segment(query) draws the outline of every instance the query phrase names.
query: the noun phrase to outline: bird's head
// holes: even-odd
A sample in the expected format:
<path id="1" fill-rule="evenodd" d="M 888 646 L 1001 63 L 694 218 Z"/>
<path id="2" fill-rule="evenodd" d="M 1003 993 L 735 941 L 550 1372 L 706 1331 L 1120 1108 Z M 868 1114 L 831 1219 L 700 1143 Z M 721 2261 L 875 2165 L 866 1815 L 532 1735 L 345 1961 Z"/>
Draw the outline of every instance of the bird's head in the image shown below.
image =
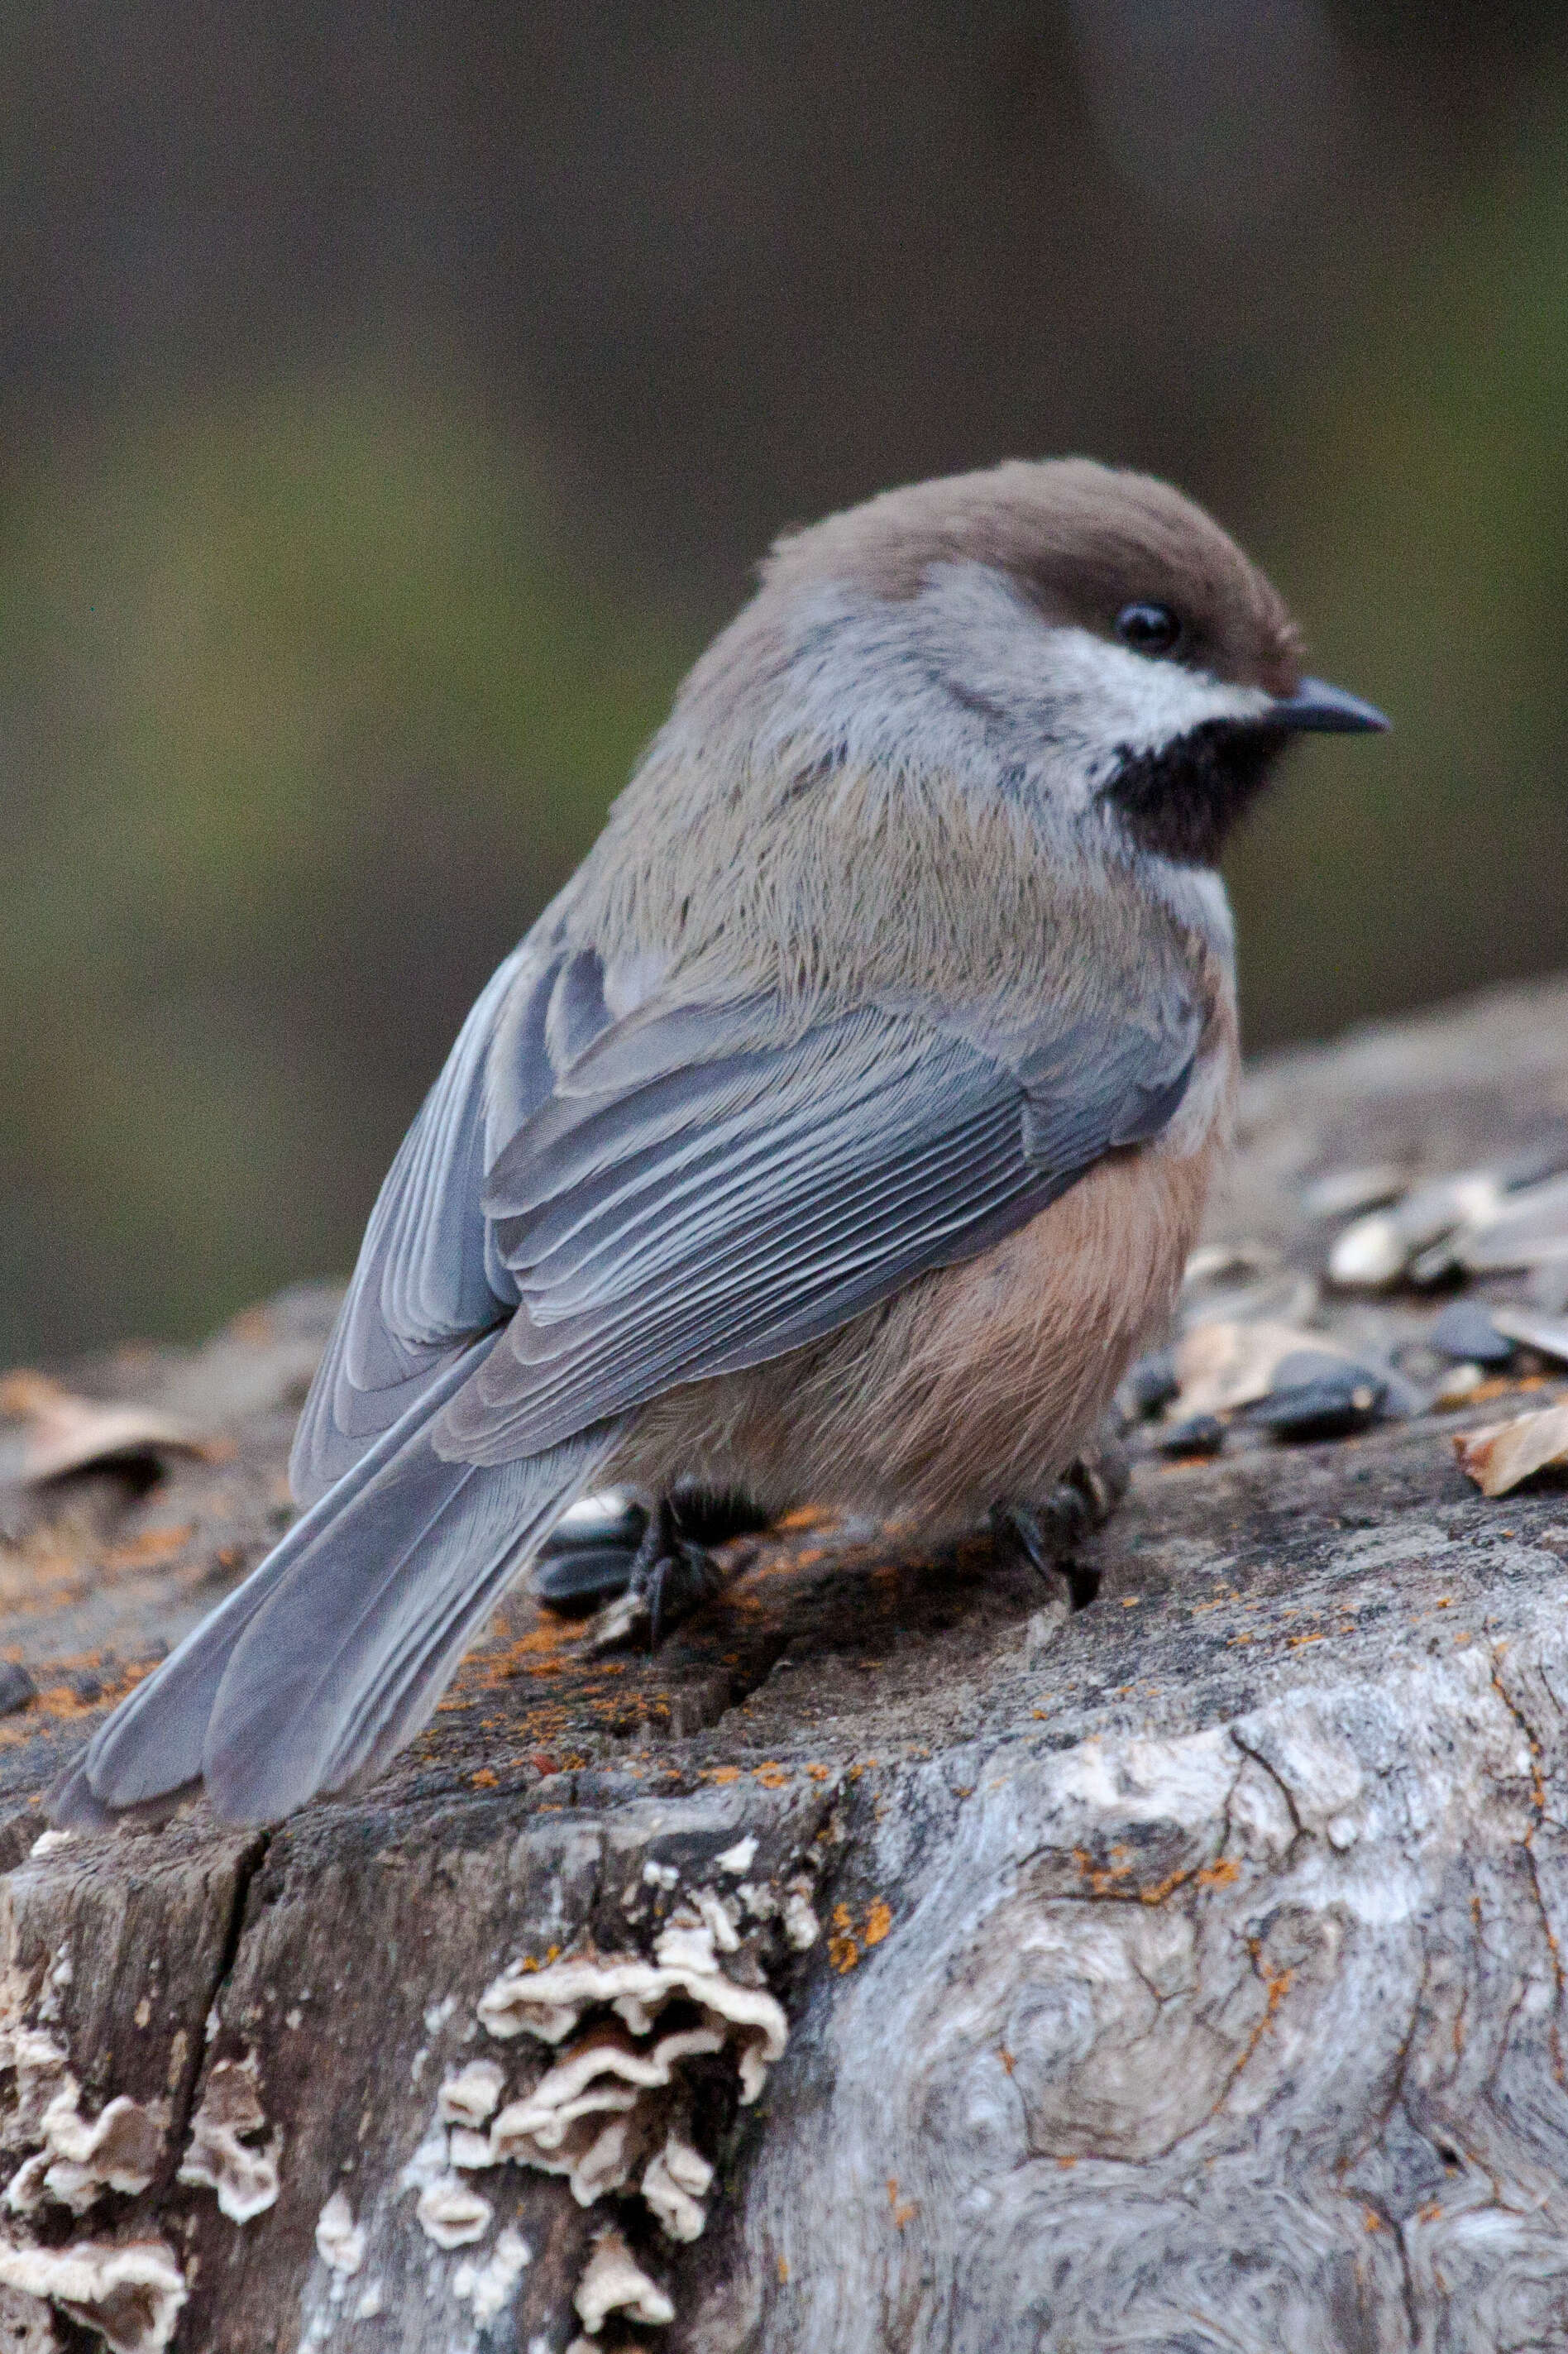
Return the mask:
<path id="1" fill-rule="evenodd" d="M 1044 797 L 1063 818 L 1101 820 L 1141 847 L 1183 864 L 1209 864 L 1291 737 L 1305 731 L 1381 729 L 1388 724 L 1369 704 L 1303 673 L 1298 632 L 1277 592 L 1233 540 L 1195 504 L 1160 481 L 1080 460 L 1015 463 L 893 491 L 780 541 L 768 559 L 747 632 L 770 682 L 768 726 L 821 760 L 940 769 Z"/>

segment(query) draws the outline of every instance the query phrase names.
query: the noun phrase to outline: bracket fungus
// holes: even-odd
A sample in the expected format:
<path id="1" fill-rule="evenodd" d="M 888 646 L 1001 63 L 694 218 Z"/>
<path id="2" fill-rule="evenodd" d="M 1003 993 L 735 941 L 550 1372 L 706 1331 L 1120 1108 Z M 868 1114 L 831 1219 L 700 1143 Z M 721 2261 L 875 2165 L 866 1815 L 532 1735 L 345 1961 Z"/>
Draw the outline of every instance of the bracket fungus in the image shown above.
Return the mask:
<path id="1" fill-rule="evenodd" d="M 483 2126 L 497 2107 L 504 2089 L 504 2072 L 493 2061 L 476 2060 L 445 2076 L 437 2094 L 437 2115 L 442 2123 L 474 2131 Z"/>
<path id="2" fill-rule="evenodd" d="M 157 2354 L 168 2345 L 188 2294 L 182 2269 L 173 2251 L 162 2240 L 113 2243 L 84 2242 L 58 2248 L 28 2247 L 0 2240 L 0 2285 L 55 2305 L 71 2319 L 99 2332 L 114 2354 Z"/>
<path id="3" fill-rule="evenodd" d="M 788 2020 L 781 2006 L 764 1986 L 742 1984 L 724 1968 L 718 1956 L 740 1952 L 737 1906 L 705 1890 L 678 1909 L 655 1940 L 653 1958 L 586 1951 L 538 1967 L 514 1965 L 493 1982 L 477 2004 L 479 2021 L 498 2041 L 526 2035 L 553 2047 L 573 2041 L 528 2092 L 500 2107 L 486 2134 L 455 2124 L 449 2141 L 451 2164 L 477 2168 L 510 2161 L 566 2176 L 574 2197 L 584 2208 L 633 2185 L 668 2241 L 694 2242 L 705 2228 L 715 2168 L 692 2141 L 685 2071 L 690 2062 L 730 2056 L 743 2105 L 755 2102 L 788 2040 Z M 674 2318 L 673 2302 L 635 2261 L 622 2233 L 611 2228 L 599 2236 L 574 2296 L 588 2345 L 611 2313 L 656 2327 Z M 750 1864 L 755 1844 L 742 1841 L 729 1854 L 737 1871 Z M 443 2088 L 442 2115 L 454 2113 L 452 2077 Z M 667 2010 L 673 2023 L 660 2032 Z"/>
<path id="4" fill-rule="evenodd" d="M 637 2263 L 621 2233 L 611 2226 L 599 2236 L 574 2295 L 574 2303 L 589 2337 L 598 2336 L 611 2313 L 652 2327 L 664 2327 L 674 2319 L 675 2308 L 670 2296 Z"/>
<path id="5" fill-rule="evenodd" d="M 641 2179 L 641 2196 L 670 2238 L 686 2243 L 701 2236 L 707 2219 L 704 2201 L 714 2179 L 714 2167 L 674 2129 L 669 2130 L 662 2147 L 650 2160 Z"/>
<path id="6" fill-rule="evenodd" d="M 92 2121 L 81 2117 L 79 2085 L 69 2073 L 38 2120 L 44 2146 L 26 2160 L 6 2189 L 5 2204 L 15 2213 L 30 2214 L 50 2201 L 83 2214 L 107 2190 L 132 2195 L 144 2190 L 154 2179 L 161 2158 L 169 2120 L 167 2103 L 143 2105 L 125 2095 L 115 2096 Z"/>
<path id="7" fill-rule="evenodd" d="M 590 2031 L 540 2082 L 532 2094 L 503 2109 L 492 2126 L 490 2145 L 494 2156 L 567 2176 L 575 2198 L 585 2207 L 629 2179 L 648 2133 L 635 2132 L 630 2114 L 642 2107 L 644 2126 L 649 2121 L 643 2094 L 662 2092 L 676 2083 L 678 2067 L 686 2060 L 721 2052 L 724 2033 L 709 2026 L 671 2033 L 641 2051 L 624 2029 L 608 2024 Z"/>
<path id="8" fill-rule="evenodd" d="M 420 2192 L 417 2208 L 418 2220 L 426 2235 L 439 2247 L 450 2250 L 476 2242 L 487 2232 L 494 2212 L 490 2203 L 453 2173 L 445 2173 L 426 2184 Z"/>
<path id="9" fill-rule="evenodd" d="M 355 2222 L 350 2203 L 341 2188 L 331 2194 L 319 2212 L 314 2235 L 319 2256 L 334 2274 L 345 2279 L 358 2272 L 363 2263 L 366 2246 L 366 2229 Z"/>
<path id="10" fill-rule="evenodd" d="M 213 2064 L 200 2104 L 192 2118 L 190 2137 L 176 2179 L 182 2183 L 213 2189 L 221 2212 L 237 2223 L 247 2222 L 274 2204 L 279 2191 L 278 2160 L 281 2147 L 281 2133 L 275 2130 L 265 2147 L 249 2147 L 247 2139 L 265 2130 L 268 2121 L 259 2094 L 256 2057 L 250 2053 L 243 2061 L 223 2060 Z"/>
<path id="11" fill-rule="evenodd" d="M 601 1957 L 588 1952 L 536 1969 L 513 1967 L 502 1973 L 480 1999 L 477 2014 L 483 2028 L 500 2041 L 526 2033 L 550 2044 L 562 2042 L 589 2009 L 607 2006 L 639 2038 L 652 2034 L 656 2018 L 670 2001 L 682 1997 L 697 2006 L 720 2035 L 721 2045 L 735 2041 L 743 2105 L 756 2100 L 766 2080 L 767 2068 L 783 2054 L 789 2028 L 781 2006 L 766 1989 L 740 1985 L 720 1967 L 710 1926 L 694 1915 L 678 1915 L 659 1934 L 653 1961 L 633 1955 Z"/>

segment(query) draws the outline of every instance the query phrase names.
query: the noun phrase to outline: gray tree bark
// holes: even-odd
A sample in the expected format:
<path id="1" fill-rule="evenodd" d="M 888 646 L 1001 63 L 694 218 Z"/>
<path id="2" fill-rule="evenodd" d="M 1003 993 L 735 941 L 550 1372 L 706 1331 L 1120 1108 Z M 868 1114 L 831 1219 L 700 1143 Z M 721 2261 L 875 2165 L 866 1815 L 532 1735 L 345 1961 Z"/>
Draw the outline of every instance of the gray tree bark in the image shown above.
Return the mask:
<path id="1" fill-rule="evenodd" d="M 1092 1546 L 1101 1596 L 1072 1617 L 984 1540 L 932 1558 L 915 1532 L 798 1525 L 737 1553 L 727 1596 L 652 1662 L 594 1659 L 519 1598 L 503 1609 L 430 1729 L 376 1788 L 258 1836 L 222 1831 L 200 1808 L 163 1829 L 39 1841 L 38 1791 L 107 1702 L 260 1554 L 286 1518 L 285 1445 L 331 1300 L 302 1291 L 254 1313 L 200 1352 L 140 1351 L 70 1373 L 73 1389 L 183 1417 L 207 1449 L 95 1468 L 0 1504 L 0 1652 L 29 1670 L 36 1696 L 1 1718 L 0 2348 L 214 2349 L 225 2354 L 650 2346 L 694 2354 L 1147 2349 L 1171 2354 L 1568 2348 L 1568 2117 L 1562 1950 L 1568 1926 L 1568 1493 L 1559 1480 L 1487 1502 L 1457 1468 L 1451 1433 L 1510 1408 L 1418 1416 L 1319 1445 L 1236 1437 L 1212 1461 L 1140 1458 L 1127 1502 Z M 1529 1146 L 1568 1113 L 1568 985 L 1520 991 L 1259 1067 L 1247 1081 L 1237 1171 L 1212 1227 L 1320 1267 L 1327 1235 L 1298 1206 L 1303 1179 L 1355 1161 L 1446 1171 Z M 1413 1301 L 1330 1310 L 1351 1340 L 1418 1333 L 1432 1311 Z"/>

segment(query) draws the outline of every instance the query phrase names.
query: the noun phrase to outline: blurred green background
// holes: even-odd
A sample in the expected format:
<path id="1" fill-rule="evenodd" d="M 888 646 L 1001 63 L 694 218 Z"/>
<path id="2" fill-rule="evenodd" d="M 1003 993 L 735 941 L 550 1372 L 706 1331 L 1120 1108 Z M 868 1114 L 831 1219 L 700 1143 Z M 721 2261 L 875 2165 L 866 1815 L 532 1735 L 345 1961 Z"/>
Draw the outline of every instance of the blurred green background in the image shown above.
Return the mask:
<path id="1" fill-rule="evenodd" d="M 0 1 L 5 208 L 0 237 L 0 1363 L 137 1333 L 188 1334 L 289 1277 L 346 1268 L 379 1176 L 479 982 L 582 853 L 685 664 L 746 592 L 749 567 L 776 530 L 899 480 L 1022 453 L 1081 450 L 1169 472 L 1213 506 L 1273 571 L 1307 626 L 1314 665 L 1392 711 L 1392 739 L 1309 746 L 1234 856 L 1247 1036 L 1254 1047 L 1568 960 L 1568 717 L 1561 678 L 1568 592 L 1568 10 L 1346 0 L 1063 0 L 1056 5 L 537 5 L 396 10 Z"/>

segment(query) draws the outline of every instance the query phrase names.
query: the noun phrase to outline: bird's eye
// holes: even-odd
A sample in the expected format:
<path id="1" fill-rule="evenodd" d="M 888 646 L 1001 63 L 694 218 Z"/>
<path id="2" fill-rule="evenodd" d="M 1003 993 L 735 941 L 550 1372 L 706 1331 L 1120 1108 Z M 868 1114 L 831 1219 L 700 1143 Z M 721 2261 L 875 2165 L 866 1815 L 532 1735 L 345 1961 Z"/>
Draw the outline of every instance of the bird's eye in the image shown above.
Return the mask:
<path id="1" fill-rule="evenodd" d="M 1115 630 L 1119 642 L 1141 654 L 1159 655 L 1169 652 L 1180 638 L 1181 626 L 1177 615 L 1164 604 L 1150 601 L 1135 601 L 1123 608 L 1117 617 Z"/>

